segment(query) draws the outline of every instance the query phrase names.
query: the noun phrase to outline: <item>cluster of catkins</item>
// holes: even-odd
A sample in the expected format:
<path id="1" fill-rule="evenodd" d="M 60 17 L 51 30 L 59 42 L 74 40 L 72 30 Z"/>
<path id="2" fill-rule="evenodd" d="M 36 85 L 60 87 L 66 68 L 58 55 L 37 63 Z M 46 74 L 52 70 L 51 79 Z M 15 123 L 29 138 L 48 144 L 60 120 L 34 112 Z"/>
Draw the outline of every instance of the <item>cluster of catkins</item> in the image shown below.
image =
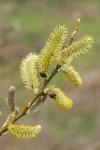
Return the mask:
<path id="1" fill-rule="evenodd" d="M 25 86 L 28 90 L 32 90 L 34 93 L 34 95 L 38 93 L 39 87 L 41 87 L 38 76 L 39 73 L 41 77 L 42 77 L 46 79 L 50 76 L 49 69 L 53 62 L 56 62 L 58 66 L 59 64 L 59 68 L 58 72 L 62 72 L 65 78 L 69 79 L 75 86 L 79 86 L 82 85 L 82 80 L 80 74 L 76 71 L 72 65 L 72 61 L 77 57 L 80 55 L 85 53 L 92 48 L 93 41 L 94 41 L 92 37 L 88 35 L 86 35 L 82 37 L 77 41 L 73 41 L 69 46 L 65 46 L 65 44 L 67 36 L 68 31 L 66 26 L 62 25 L 64 26 L 58 25 L 60 26 L 55 27 L 53 32 L 50 35 L 49 39 L 41 50 L 39 54 L 33 53 L 35 52 L 30 52 L 22 61 L 20 66 L 20 70 L 21 78 Z M 73 101 L 62 92 L 59 88 L 54 85 L 49 85 L 48 87 L 44 88 L 44 98 L 43 96 L 39 97 L 35 103 L 33 103 L 27 112 L 27 113 L 30 111 L 34 111 L 37 107 L 43 103 L 47 97 L 48 96 L 54 100 L 54 102 L 58 108 L 66 110 L 71 109 L 73 105 Z M 31 126 L 27 126 L 10 124 L 7 129 L 14 135 L 19 138 L 21 137 L 24 138 L 30 138 L 34 137 L 39 133 L 41 129 L 41 125 L 34 126 L 36 127 Z"/>

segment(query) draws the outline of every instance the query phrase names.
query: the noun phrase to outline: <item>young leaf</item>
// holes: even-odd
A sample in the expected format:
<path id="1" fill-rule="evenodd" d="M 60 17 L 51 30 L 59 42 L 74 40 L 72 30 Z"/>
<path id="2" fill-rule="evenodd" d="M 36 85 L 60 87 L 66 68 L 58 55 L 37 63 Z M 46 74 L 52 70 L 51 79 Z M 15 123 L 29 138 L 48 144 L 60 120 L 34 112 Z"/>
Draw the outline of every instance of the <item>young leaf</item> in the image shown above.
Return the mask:
<path id="1" fill-rule="evenodd" d="M 31 106 L 26 113 L 29 114 L 33 112 L 35 112 L 39 110 L 42 105 L 43 105 L 46 100 L 47 96 L 48 95 L 44 94 L 38 98 Z"/>

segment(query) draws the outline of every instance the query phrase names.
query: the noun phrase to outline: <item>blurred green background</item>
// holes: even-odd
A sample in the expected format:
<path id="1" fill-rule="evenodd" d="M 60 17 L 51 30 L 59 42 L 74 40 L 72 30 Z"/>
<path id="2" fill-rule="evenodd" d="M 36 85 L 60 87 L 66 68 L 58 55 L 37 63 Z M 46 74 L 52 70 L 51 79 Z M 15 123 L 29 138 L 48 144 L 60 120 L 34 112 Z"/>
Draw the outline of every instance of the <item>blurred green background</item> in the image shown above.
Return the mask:
<path id="1" fill-rule="evenodd" d="M 89 34 L 93 36 L 95 40 L 95 42 L 92 50 L 87 54 L 74 61 L 74 65 L 80 73 L 83 78 L 84 83 L 82 87 L 75 87 L 68 81 L 63 78 L 61 74 L 58 75 L 54 78 L 53 83 L 59 86 L 67 95 L 73 99 L 74 103 L 73 108 L 69 111 L 65 111 L 57 109 L 53 103 L 51 99 L 48 99 L 42 108 L 37 112 L 31 115 L 26 116 L 19 120 L 17 124 L 21 123 L 31 125 L 42 124 L 42 131 L 39 136 L 33 139 L 18 139 L 8 134 L 0 137 L 0 150 L 64 150 L 100 150 L 100 0 L 58 0 L 16 0 L 0 0 L 0 111 L 2 111 L 2 115 L 0 115 L 0 125 L 1 127 L 7 116 L 8 111 L 6 105 L 5 99 L 7 94 L 8 88 L 12 85 L 16 86 L 16 104 L 21 108 L 26 104 L 28 99 L 32 97 L 32 93 L 27 91 L 24 86 L 20 78 L 19 66 L 22 59 L 25 55 L 31 51 L 39 52 L 43 46 L 53 28 L 57 25 L 62 24 L 60 25 L 66 24 L 70 35 L 75 28 L 76 19 L 79 18 L 81 19 L 81 25 L 78 33 L 77 38 L 84 34 Z M 68 38 L 67 42 L 69 42 L 69 36 Z"/>

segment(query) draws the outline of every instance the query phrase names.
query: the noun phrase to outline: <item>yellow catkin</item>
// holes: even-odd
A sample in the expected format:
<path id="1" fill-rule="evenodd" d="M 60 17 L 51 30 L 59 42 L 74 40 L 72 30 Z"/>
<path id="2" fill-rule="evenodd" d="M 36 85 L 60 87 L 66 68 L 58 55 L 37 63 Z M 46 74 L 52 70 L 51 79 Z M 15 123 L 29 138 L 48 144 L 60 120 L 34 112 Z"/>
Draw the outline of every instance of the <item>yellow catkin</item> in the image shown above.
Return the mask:
<path id="1" fill-rule="evenodd" d="M 54 87 L 51 87 L 46 90 L 46 91 L 50 97 L 54 98 L 54 101 L 57 107 L 61 109 L 66 110 L 71 109 L 73 105 L 73 101 L 69 98 L 58 88 Z"/>
<path id="2" fill-rule="evenodd" d="M 23 82 L 24 83 L 26 88 L 30 90 L 32 89 L 34 92 L 35 94 L 38 90 L 39 83 L 38 79 L 37 74 L 36 64 L 37 65 L 38 56 L 34 53 L 30 53 L 26 56 L 27 57 L 23 59 L 20 66 L 20 70 L 21 78 Z"/>
<path id="3" fill-rule="evenodd" d="M 89 51 L 92 47 L 92 43 L 93 45 L 94 39 L 92 37 L 87 35 L 88 36 L 85 36 L 78 41 L 77 42 L 73 42 L 71 45 L 64 49 L 63 50 L 60 57 L 59 56 L 59 61 L 58 62 L 60 65 L 69 64 L 72 62 L 74 58 L 78 57 L 79 55 L 84 54 Z"/>
<path id="4" fill-rule="evenodd" d="M 53 30 L 55 31 L 50 34 L 50 37 L 42 49 L 39 56 L 38 67 L 39 65 L 39 71 L 41 75 L 42 76 L 46 77 L 48 73 L 48 69 L 49 67 L 56 58 L 57 60 L 57 56 L 58 58 L 60 54 L 65 41 L 67 36 L 67 28 L 64 26 L 58 26 Z"/>
<path id="5" fill-rule="evenodd" d="M 66 78 L 70 80 L 74 85 L 79 86 L 83 84 L 82 79 L 80 76 L 80 74 L 75 70 L 73 66 L 68 66 L 64 65 L 64 67 L 63 65 L 61 69 L 65 77 Z"/>
<path id="6" fill-rule="evenodd" d="M 18 138 L 33 138 L 40 133 L 41 129 L 41 126 L 40 125 L 34 126 L 30 126 L 18 125 L 10 124 L 8 127 L 8 129 L 11 133 L 12 135 L 17 137 Z"/>

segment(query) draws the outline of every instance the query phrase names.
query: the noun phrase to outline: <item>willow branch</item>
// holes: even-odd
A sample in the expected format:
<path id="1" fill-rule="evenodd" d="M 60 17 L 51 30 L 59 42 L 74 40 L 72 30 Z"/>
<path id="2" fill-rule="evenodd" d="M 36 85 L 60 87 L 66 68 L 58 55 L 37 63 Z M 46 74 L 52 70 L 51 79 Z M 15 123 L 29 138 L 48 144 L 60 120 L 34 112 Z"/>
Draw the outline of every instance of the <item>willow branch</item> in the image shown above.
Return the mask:
<path id="1" fill-rule="evenodd" d="M 5 131 L 9 130 L 6 128 L 10 125 L 8 124 L 14 123 L 18 120 L 25 115 L 26 115 L 27 110 L 31 107 L 34 102 L 35 104 L 35 102 L 37 99 L 38 98 L 41 96 L 43 96 L 44 92 L 44 89 L 51 80 L 58 72 L 58 70 L 59 70 L 61 66 L 58 64 L 57 65 L 52 72 L 50 76 L 45 79 L 43 84 L 42 87 L 41 87 L 36 95 L 34 95 L 30 101 L 29 103 L 28 101 L 28 103 L 16 116 L 12 116 L 9 120 L 6 125 L 3 126 L 0 130 L 0 137 Z M 69 45 L 71 45 L 74 40 L 76 34 L 78 30 L 80 22 L 80 21 L 78 18 L 77 23 L 76 30 L 72 33 Z"/>
<path id="2" fill-rule="evenodd" d="M 7 129 L 8 125 L 15 122 L 25 115 L 26 115 L 27 110 L 31 107 L 31 106 L 37 99 L 39 97 L 43 95 L 45 86 L 47 85 L 56 74 L 58 71 L 58 70 L 60 67 L 58 64 L 55 69 L 54 67 L 54 69 L 49 77 L 46 79 L 45 80 L 43 85 L 42 88 L 40 88 L 39 92 L 35 95 L 34 95 L 32 99 L 20 112 L 17 116 L 10 118 L 9 122 L 3 127 L 0 129 L 0 137 L 6 130 L 7 132 Z"/>

